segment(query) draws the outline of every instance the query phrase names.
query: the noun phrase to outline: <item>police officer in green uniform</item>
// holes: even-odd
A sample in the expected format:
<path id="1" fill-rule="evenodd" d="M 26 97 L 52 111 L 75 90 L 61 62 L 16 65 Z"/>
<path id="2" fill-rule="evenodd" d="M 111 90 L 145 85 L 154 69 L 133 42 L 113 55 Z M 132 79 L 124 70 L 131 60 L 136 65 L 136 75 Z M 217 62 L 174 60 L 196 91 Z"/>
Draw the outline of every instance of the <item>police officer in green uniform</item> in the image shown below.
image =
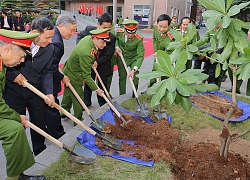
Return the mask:
<path id="1" fill-rule="evenodd" d="M 170 28 L 169 26 L 171 22 L 171 18 L 166 14 L 161 14 L 157 19 L 157 23 L 158 24 L 154 25 L 153 38 L 153 42 L 154 54 L 155 58 L 157 56 L 157 52 L 158 50 L 162 50 L 168 53 L 170 53 L 167 49 L 168 46 L 174 39 L 171 34 L 169 30 L 170 30 Z M 156 81 L 155 79 L 151 79 L 149 85 L 150 88 Z M 146 93 L 146 91 L 143 91 L 142 94 Z"/>
<path id="2" fill-rule="evenodd" d="M 98 65 L 96 61 L 95 61 L 98 55 L 98 49 L 102 49 L 106 46 L 106 42 L 111 40 L 109 38 L 109 33 L 110 29 L 99 29 L 90 31 L 92 35 L 85 36 L 77 45 L 72 52 L 70 56 L 66 62 L 63 68 L 63 73 L 69 77 L 72 85 L 75 89 L 81 98 L 84 99 L 84 96 L 82 88 L 83 84 L 87 84 L 92 91 L 96 91 L 99 96 L 102 96 L 103 91 L 99 88 L 91 77 L 91 68 L 94 67 L 96 68 Z M 68 87 L 66 87 L 64 93 L 62 101 L 61 106 L 69 112 L 71 107 L 73 103 L 74 116 L 80 120 L 82 119 L 82 114 L 83 108 L 74 95 Z"/>
<path id="3" fill-rule="evenodd" d="M 7 161 L 6 166 L 7 176 L 7 180 L 27 179 L 38 180 L 43 180 L 46 178 L 43 176 L 28 176 L 23 174 L 22 172 L 29 168 L 35 163 L 33 155 L 29 145 L 27 139 L 24 127 L 28 127 L 27 117 L 19 114 L 8 106 L 3 99 L 2 96 L 6 80 L 6 67 L 12 67 L 24 62 L 25 52 L 21 47 L 28 47 L 32 44 L 32 39 L 37 37 L 40 34 L 36 33 L 31 34 L 13 31 L 5 30 L 1 29 L 0 32 L 0 90 L 0 137 L 6 158 Z"/>
<path id="4" fill-rule="evenodd" d="M 138 22 L 134 20 L 124 20 L 123 23 L 124 29 L 117 29 L 116 36 L 117 40 L 116 41 L 116 53 L 120 54 L 121 53 L 122 53 L 127 65 L 127 66 L 131 68 L 131 71 L 129 75 L 133 80 L 136 89 L 138 89 L 138 87 L 139 79 L 134 75 L 138 74 L 138 71 L 144 59 L 144 55 L 145 49 L 143 42 L 143 37 L 140 35 L 136 33 L 138 25 Z M 126 92 L 126 86 L 127 74 L 123 64 L 120 58 L 120 56 L 118 56 L 117 61 L 119 77 L 119 85 L 120 95 L 125 94 Z"/>

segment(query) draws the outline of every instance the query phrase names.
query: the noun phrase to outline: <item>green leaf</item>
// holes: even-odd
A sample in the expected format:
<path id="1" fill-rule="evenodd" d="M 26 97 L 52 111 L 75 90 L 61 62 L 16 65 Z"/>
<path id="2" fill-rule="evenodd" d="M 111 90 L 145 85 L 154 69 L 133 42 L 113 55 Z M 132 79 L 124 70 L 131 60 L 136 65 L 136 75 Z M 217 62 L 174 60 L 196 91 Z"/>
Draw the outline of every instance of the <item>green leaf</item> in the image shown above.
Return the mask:
<path id="1" fill-rule="evenodd" d="M 190 52 L 194 53 L 198 51 L 198 47 L 194 46 L 196 45 L 190 44 L 187 46 L 187 50 Z"/>
<path id="2" fill-rule="evenodd" d="M 222 19 L 222 27 L 224 28 L 228 28 L 228 26 L 229 26 L 231 22 L 231 18 L 227 15 L 225 15 Z"/>
<path id="3" fill-rule="evenodd" d="M 229 64 L 230 62 L 230 66 L 231 64 L 240 65 L 245 63 L 250 62 L 250 59 L 246 57 L 242 56 L 244 57 L 242 57 L 235 59 L 230 60 Z"/>
<path id="4" fill-rule="evenodd" d="M 218 44 L 218 48 L 222 48 L 226 46 L 227 45 L 227 41 L 229 37 L 228 33 L 225 29 L 224 34 L 221 35 L 223 36 L 219 39 Z"/>
<path id="5" fill-rule="evenodd" d="M 231 7 L 228 12 L 227 15 L 230 16 L 230 17 L 235 15 L 239 13 L 240 11 L 240 7 L 239 9 L 238 5 L 235 5 Z"/>
<path id="6" fill-rule="evenodd" d="M 153 107 L 157 105 L 158 103 L 159 105 L 159 103 L 164 95 L 165 95 L 166 91 L 167 84 L 166 81 L 162 81 L 160 84 L 160 86 L 158 87 L 156 92 L 153 96 L 151 100 L 151 107 Z"/>
<path id="7" fill-rule="evenodd" d="M 173 74 L 173 69 L 170 57 L 169 56 L 167 53 L 161 50 L 158 50 L 157 53 L 157 59 L 159 64 L 169 76 L 172 76 Z"/>
<path id="8" fill-rule="evenodd" d="M 225 14 L 225 8 L 220 8 L 218 5 L 218 3 L 214 3 L 213 1 L 209 0 L 199 0 L 197 1 L 207 9 L 214 10 L 216 10 L 224 14 Z"/>
<path id="9" fill-rule="evenodd" d="M 227 45 L 226 46 L 223 50 L 223 51 L 220 56 L 219 58 L 219 62 L 222 63 L 223 63 L 229 58 L 231 51 L 232 53 L 233 44 L 233 40 L 229 38 L 228 41 Z"/>
<path id="10" fill-rule="evenodd" d="M 135 76 L 141 79 L 148 79 L 146 80 L 152 79 L 163 76 L 166 76 L 166 74 L 162 72 L 158 71 L 154 71 L 150 72 L 141 72 Z"/>
<path id="11" fill-rule="evenodd" d="M 214 2 L 214 3 L 218 5 L 219 9 L 221 9 L 224 13 L 225 11 L 225 0 L 217 0 L 212 2 Z"/>
<path id="12" fill-rule="evenodd" d="M 181 41 L 182 38 L 181 33 L 180 34 L 177 30 L 171 29 L 170 28 L 170 32 L 174 39 L 180 41 Z"/>
<path id="13" fill-rule="evenodd" d="M 197 92 L 203 92 L 210 91 L 214 91 L 219 89 L 217 85 L 215 84 L 199 84 L 195 85 L 195 88 Z"/>
<path id="14" fill-rule="evenodd" d="M 171 77 L 165 80 L 162 81 L 166 81 L 166 85 L 168 85 L 166 87 L 171 94 L 172 92 L 176 91 L 177 85 L 177 80 L 173 77 Z"/>
<path id="15" fill-rule="evenodd" d="M 230 35 L 234 41 L 238 41 L 239 37 L 239 32 L 233 28 L 235 27 L 233 26 L 229 26 L 228 29 L 228 31 Z"/>
<path id="16" fill-rule="evenodd" d="M 175 42 L 172 42 L 168 45 L 167 50 L 171 50 L 172 51 L 181 46 L 183 45 L 178 41 L 173 41 Z"/>
<path id="17" fill-rule="evenodd" d="M 189 98 L 190 97 L 180 97 L 180 104 L 184 110 L 186 110 L 188 113 L 190 111 L 192 107 L 192 103 Z"/>
<path id="18" fill-rule="evenodd" d="M 151 87 L 148 88 L 147 93 L 148 94 L 156 94 L 157 90 L 158 92 L 160 88 L 162 82 L 156 82 L 158 83 L 154 83 Z"/>
<path id="19" fill-rule="evenodd" d="M 226 11 L 228 11 L 228 10 L 231 6 L 234 0 L 227 0 L 226 3 Z"/>
<path id="20" fill-rule="evenodd" d="M 165 98 L 166 102 L 167 100 L 168 105 L 172 105 L 175 100 L 177 92 L 176 94 L 176 91 L 172 92 L 166 91 Z"/>
<path id="21" fill-rule="evenodd" d="M 235 45 L 235 47 L 240 53 L 244 53 L 244 48 L 247 47 L 248 47 L 248 43 L 246 39 L 247 38 L 244 38 L 240 37 L 239 40 L 234 43 Z"/>
<path id="22" fill-rule="evenodd" d="M 174 70 L 174 74 L 176 75 L 180 72 L 184 71 L 185 69 L 185 65 L 187 61 L 187 53 L 186 51 L 182 51 L 180 54 L 180 55 L 177 61 L 176 60 L 176 64 Z"/>
<path id="23" fill-rule="evenodd" d="M 177 81 L 177 91 L 181 94 L 179 95 L 186 96 L 190 96 L 191 93 L 188 87 L 186 87 L 188 86 Z"/>
<path id="24" fill-rule="evenodd" d="M 190 74 L 188 76 L 185 74 L 180 74 L 177 78 L 177 80 L 183 84 L 187 84 L 185 85 L 195 83 L 200 80 L 195 76 Z"/>
<path id="25" fill-rule="evenodd" d="M 208 75 L 201 72 L 204 70 L 196 69 L 189 69 L 182 73 L 182 76 L 194 76 L 199 79 L 198 80 L 198 81 L 202 81 L 207 79 L 208 77 Z"/>
<path id="26" fill-rule="evenodd" d="M 210 17 L 214 17 L 220 15 L 221 16 L 223 15 L 219 12 L 215 10 L 208 10 L 202 13 L 202 17 L 205 19 L 209 19 Z"/>
<path id="27" fill-rule="evenodd" d="M 250 70 L 250 63 L 247 63 L 249 64 L 245 64 L 247 65 L 245 66 L 243 71 L 242 74 L 242 79 L 243 81 L 247 81 L 250 77 L 250 72 L 249 74 Z"/>
<path id="28" fill-rule="evenodd" d="M 245 28 L 246 29 L 250 29 L 250 22 L 246 22 L 244 29 Z"/>
<path id="29" fill-rule="evenodd" d="M 175 49 L 170 56 L 171 60 L 172 64 L 173 63 L 178 59 L 183 48 L 184 47 L 180 47 L 176 49 Z"/>
<path id="30" fill-rule="evenodd" d="M 219 63 L 216 65 L 215 74 L 215 78 L 219 77 L 219 76 L 221 72 L 221 67 Z"/>
<path id="31" fill-rule="evenodd" d="M 250 48 L 249 47 L 245 47 L 244 49 L 244 53 L 250 58 Z"/>
<path id="32" fill-rule="evenodd" d="M 227 70 L 228 68 L 228 64 L 226 60 L 223 64 L 222 68 L 223 70 Z"/>
<path id="33" fill-rule="evenodd" d="M 249 5 L 250 4 L 250 0 L 249 2 L 239 4 L 238 6 L 241 10 L 242 9 Z"/>
<path id="34" fill-rule="evenodd" d="M 239 23 L 239 21 L 235 19 L 232 19 L 232 20 L 231 24 L 236 31 L 241 31 L 242 27 L 241 28 L 241 23 Z"/>
<path id="35" fill-rule="evenodd" d="M 217 45 L 216 47 L 216 42 L 215 38 L 211 37 L 213 38 L 210 38 L 210 43 L 213 50 L 214 51 L 216 51 Z"/>
<path id="36" fill-rule="evenodd" d="M 196 33 L 196 27 L 191 23 L 189 23 L 187 27 L 187 33 L 186 38 L 187 36 L 187 42 L 193 41 L 192 40 L 193 38 Z"/>
<path id="37" fill-rule="evenodd" d="M 208 29 L 213 29 L 217 27 L 219 24 L 221 20 L 222 16 L 223 15 L 218 15 L 214 17 L 211 17 L 207 20 L 206 25 L 206 27 L 210 28 Z"/>

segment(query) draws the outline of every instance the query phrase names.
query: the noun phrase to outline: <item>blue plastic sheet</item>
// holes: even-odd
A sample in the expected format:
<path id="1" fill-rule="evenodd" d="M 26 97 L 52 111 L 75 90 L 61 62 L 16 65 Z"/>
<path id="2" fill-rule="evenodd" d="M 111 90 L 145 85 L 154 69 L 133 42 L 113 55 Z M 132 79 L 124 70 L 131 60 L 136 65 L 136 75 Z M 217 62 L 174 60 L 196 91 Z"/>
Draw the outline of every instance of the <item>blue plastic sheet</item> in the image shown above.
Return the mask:
<path id="1" fill-rule="evenodd" d="M 230 122 L 240 122 L 246 120 L 250 117 L 250 104 L 248 104 L 244 102 L 237 100 L 237 103 L 238 107 L 242 109 L 243 110 L 243 114 L 239 117 L 235 119 L 229 119 Z M 218 91 L 212 91 L 214 92 L 210 92 L 202 93 L 203 94 L 214 94 L 229 100 L 232 101 L 232 98 Z M 206 113 L 214 117 L 215 118 L 220 120 L 224 120 L 224 118 L 218 117 L 212 114 L 208 113 Z M 194 104 L 193 104 L 194 106 L 196 105 Z"/>
<path id="2" fill-rule="evenodd" d="M 98 148 L 95 143 L 97 138 L 86 131 L 85 131 L 77 137 L 77 140 L 84 146 L 90 149 L 96 153 L 97 155 L 113 157 L 113 158 L 125 161 L 136 164 L 140 165 L 149 166 L 149 167 L 153 166 L 154 162 L 155 161 L 143 161 L 134 157 L 129 157 L 122 155 L 121 155 L 117 152 L 110 154 L 107 150 L 103 150 Z M 113 115 L 113 111 L 110 109 L 104 113 L 100 118 L 100 120 L 110 122 L 108 123 L 115 124 L 115 119 Z M 124 108 L 124 112 L 129 114 L 133 114 L 135 119 L 136 119 L 140 116 L 139 115 L 133 112 L 128 111 L 125 109 Z M 152 122 L 149 117 L 143 118 L 140 117 L 140 119 L 142 119 L 151 124 Z M 126 141 L 119 139 L 120 142 L 124 142 L 128 144 L 133 145 L 133 141 Z M 168 122 L 171 123 L 171 116 L 168 116 Z M 92 127 L 91 127 L 92 129 L 94 128 Z"/>

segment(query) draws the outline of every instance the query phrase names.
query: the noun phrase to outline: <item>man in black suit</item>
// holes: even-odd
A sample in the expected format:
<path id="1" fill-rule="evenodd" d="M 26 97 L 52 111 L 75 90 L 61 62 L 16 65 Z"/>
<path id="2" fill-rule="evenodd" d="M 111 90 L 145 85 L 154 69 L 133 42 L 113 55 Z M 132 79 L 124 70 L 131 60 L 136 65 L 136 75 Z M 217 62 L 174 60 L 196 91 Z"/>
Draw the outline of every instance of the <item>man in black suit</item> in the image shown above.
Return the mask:
<path id="1" fill-rule="evenodd" d="M 13 18 L 13 23 L 15 32 L 16 31 L 25 31 L 24 24 L 24 19 L 25 18 L 21 17 L 21 13 L 18 11 L 15 12 L 16 17 Z"/>
<path id="2" fill-rule="evenodd" d="M 15 67 L 7 69 L 6 78 L 6 83 L 5 90 L 3 96 L 6 102 L 9 106 L 20 114 L 26 114 L 26 107 L 28 110 L 31 122 L 43 130 L 45 130 L 45 126 L 44 122 L 45 120 L 46 104 L 50 105 L 54 102 L 53 91 L 53 74 L 52 61 L 54 51 L 54 47 L 51 43 L 54 35 L 54 26 L 50 20 L 46 18 L 40 18 L 32 21 L 31 32 L 29 33 L 39 33 L 39 37 L 35 38 L 30 47 L 29 51 L 33 52 L 24 57 L 26 61 Z M 46 145 L 44 144 L 45 138 L 41 135 L 35 131 L 31 129 L 31 137 L 33 149 L 34 154 L 37 155 L 45 149 Z M 45 94 L 48 98 L 44 100 L 31 91 L 25 87 L 24 81 L 28 81 L 32 85 Z"/>
<path id="3" fill-rule="evenodd" d="M 52 65 L 54 70 L 53 77 L 53 95 L 56 103 L 59 104 L 59 99 L 58 101 L 57 95 L 61 90 L 61 86 L 60 82 L 62 81 L 67 87 L 68 81 L 69 83 L 69 78 L 60 73 L 58 69 L 59 67 L 59 63 L 64 53 L 64 46 L 63 39 L 69 40 L 70 38 L 74 33 L 77 27 L 77 22 L 73 16 L 67 15 L 60 15 L 57 20 L 56 22 L 56 26 L 54 27 L 55 31 L 55 34 L 53 38 L 52 37 L 52 42 L 54 46 L 53 61 Z M 61 123 L 61 117 L 59 112 L 56 108 L 47 107 L 46 112 L 46 117 L 45 122 L 48 133 L 52 136 L 57 139 L 61 137 L 61 136 L 65 134 L 64 129 Z"/>
<path id="4" fill-rule="evenodd" d="M 13 26 L 11 17 L 8 16 L 7 12 L 3 11 L 1 14 L 1 29 L 12 30 Z"/>
<path id="5" fill-rule="evenodd" d="M 98 52 L 99 53 L 98 57 L 95 61 L 93 66 L 97 66 L 97 70 L 104 84 L 107 89 L 108 77 L 113 74 L 113 70 L 111 67 L 111 59 L 114 53 L 115 49 L 115 44 L 116 38 L 111 32 L 109 33 L 110 41 L 109 43 L 108 41 L 106 47 Z M 98 20 L 98 29 L 111 28 L 112 26 L 112 17 L 107 13 L 103 13 Z M 84 103 L 88 106 L 92 105 L 91 101 L 92 91 L 86 84 L 84 87 Z M 85 31 L 80 32 L 86 36 L 86 35 L 90 35 L 89 31 L 97 28 L 92 26 L 87 26 L 85 30 Z M 99 105 L 101 106 L 105 104 L 106 102 L 101 96 L 97 96 Z M 95 74 L 93 70 L 92 71 L 91 75 L 94 80 L 95 78 Z M 103 89 L 99 81 L 98 84 L 99 88 Z"/>

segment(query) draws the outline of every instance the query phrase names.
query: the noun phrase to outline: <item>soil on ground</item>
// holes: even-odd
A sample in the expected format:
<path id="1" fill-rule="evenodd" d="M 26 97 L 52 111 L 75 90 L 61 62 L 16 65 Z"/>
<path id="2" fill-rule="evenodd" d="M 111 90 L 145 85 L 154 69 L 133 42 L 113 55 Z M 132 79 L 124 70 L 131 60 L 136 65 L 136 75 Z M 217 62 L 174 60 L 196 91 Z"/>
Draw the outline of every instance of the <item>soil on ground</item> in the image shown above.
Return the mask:
<path id="1" fill-rule="evenodd" d="M 110 135 L 118 139 L 134 141 L 134 147 L 123 142 L 124 150 L 118 152 L 122 155 L 136 157 L 145 161 L 153 161 L 157 162 L 161 160 L 172 164 L 171 169 L 175 180 L 204 180 L 210 179 L 225 180 L 227 179 L 250 180 L 250 141 L 243 140 L 241 139 L 235 142 L 231 142 L 230 151 L 227 159 L 223 158 L 219 156 L 220 141 L 219 136 L 221 132 L 210 128 L 202 130 L 198 132 L 188 132 L 184 139 L 179 130 L 177 128 L 169 126 L 167 119 L 162 119 L 156 123 L 150 124 L 140 119 L 134 120 L 130 122 L 123 127 L 120 126 L 120 120 L 116 117 L 116 125 L 107 124 L 108 128 L 111 132 Z M 112 153 L 116 151 L 104 146 L 100 140 L 97 140 L 96 145 L 108 153 Z"/>
<path id="2" fill-rule="evenodd" d="M 197 96 L 193 96 L 193 97 L 189 99 L 193 102 L 192 103 L 200 109 L 205 112 L 216 116 L 220 118 L 225 119 L 226 115 L 229 110 L 231 106 L 231 101 L 229 101 L 229 100 L 214 94 L 209 94 L 201 95 L 201 94 Z M 233 119 L 240 117 L 243 114 L 243 110 L 237 107 L 236 107 L 230 118 Z"/>

